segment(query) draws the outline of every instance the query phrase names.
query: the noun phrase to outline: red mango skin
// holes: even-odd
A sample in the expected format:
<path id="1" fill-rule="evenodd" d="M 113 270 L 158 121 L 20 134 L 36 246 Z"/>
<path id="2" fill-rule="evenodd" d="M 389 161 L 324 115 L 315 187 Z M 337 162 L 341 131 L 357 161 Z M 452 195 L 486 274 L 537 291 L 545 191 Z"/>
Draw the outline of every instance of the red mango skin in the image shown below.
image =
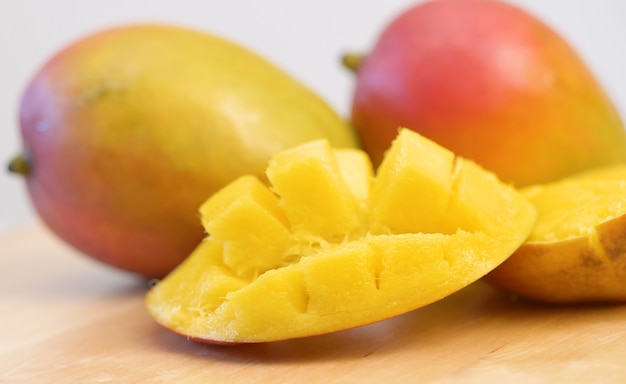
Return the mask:
<path id="1" fill-rule="evenodd" d="M 88 56 L 84 53 L 109 38 L 109 31 L 68 47 L 55 56 L 37 73 L 24 93 L 20 109 L 20 124 L 26 155 L 31 163 L 31 173 L 25 180 L 30 199 L 39 216 L 54 233 L 81 252 L 107 265 L 151 278 L 163 277 L 190 253 L 206 234 L 201 230 L 199 218 L 193 214 L 181 215 L 181 211 L 196 212 L 203 196 L 209 196 L 218 186 L 203 180 L 197 171 L 187 170 L 189 161 L 207 161 L 208 159 L 181 157 L 178 163 L 170 163 L 171 159 L 153 150 L 159 147 L 147 137 L 133 133 L 108 136 L 100 131 L 103 125 L 127 124 L 129 119 L 143 120 L 141 116 L 124 116 L 115 105 L 95 106 L 108 91 L 99 84 L 82 85 L 81 77 L 86 75 L 79 58 Z M 154 115 L 155 127 L 165 135 L 169 124 L 161 112 Z M 204 192 L 196 190 L 185 192 L 185 185 L 191 186 L 204 185 Z M 179 168 L 175 182 L 168 180 L 174 168 Z M 160 193 L 145 194 L 150 188 Z M 195 148 L 189 147 L 189 152 L 198 152 Z M 123 151 L 115 150 L 117 146 L 123 146 Z"/>
<path id="2" fill-rule="evenodd" d="M 538 19 L 520 8 L 496 0 L 436 0 L 414 5 L 394 19 L 382 32 L 372 51 L 365 56 L 357 70 L 351 115 L 351 120 L 374 164 L 378 165 L 400 126 L 412 129 L 494 172 L 504 181 L 519 186 L 548 182 L 592 167 L 626 161 L 626 136 L 621 118 L 606 93 L 580 57 L 564 39 Z"/>

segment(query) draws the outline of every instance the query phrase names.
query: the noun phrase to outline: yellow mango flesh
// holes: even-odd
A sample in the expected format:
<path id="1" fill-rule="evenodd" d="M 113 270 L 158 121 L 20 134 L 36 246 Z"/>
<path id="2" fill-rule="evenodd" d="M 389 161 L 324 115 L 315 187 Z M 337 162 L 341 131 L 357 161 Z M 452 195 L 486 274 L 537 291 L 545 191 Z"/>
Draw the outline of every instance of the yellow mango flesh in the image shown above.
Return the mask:
<path id="1" fill-rule="evenodd" d="M 401 130 L 376 175 L 363 151 L 334 149 L 324 140 L 315 141 L 278 153 L 270 162 L 267 171 L 270 187 L 265 187 L 252 176 L 242 177 L 209 199 L 201 208 L 202 222 L 209 236 L 185 262 L 152 289 L 146 297 L 147 308 L 158 323 L 178 333 L 194 339 L 217 343 L 263 342 L 321 334 L 368 324 L 407 312 L 441 299 L 482 277 L 513 253 L 531 231 L 536 215 L 535 208 L 514 189 L 500 182 L 490 173 L 409 130 Z"/>
<path id="2" fill-rule="evenodd" d="M 424 232 L 436 232 L 441 229 L 441 221 L 445 218 L 446 210 L 452 194 L 452 176 L 454 164 L 454 154 L 431 141 L 424 140 L 417 135 L 403 135 L 406 145 L 399 145 L 393 146 L 385 160 L 381 165 L 377 177 L 377 181 L 372 190 L 371 200 L 372 230 L 376 232 L 389 233 Z"/>
<path id="3" fill-rule="evenodd" d="M 326 239 L 340 238 L 347 234 L 359 228 L 358 204 L 343 176 L 336 158 L 328 141 L 315 141 L 298 147 L 295 151 L 287 150 L 275 155 L 271 160 L 266 173 L 272 185 L 274 192 L 281 196 L 279 204 L 287 216 L 294 231 Z"/>
<path id="4" fill-rule="evenodd" d="M 624 198 L 626 191 L 626 173 L 623 173 L 624 179 L 600 179 L 590 178 L 559 184 L 558 188 L 545 188 L 538 186 L 524 190 L 525 195 L 540 209 L 541 217 L 531 235 L 529 241 L 556 241 L 578 236 L 587 236 L 596 224 L 626 213 L 626 202 Z"/>

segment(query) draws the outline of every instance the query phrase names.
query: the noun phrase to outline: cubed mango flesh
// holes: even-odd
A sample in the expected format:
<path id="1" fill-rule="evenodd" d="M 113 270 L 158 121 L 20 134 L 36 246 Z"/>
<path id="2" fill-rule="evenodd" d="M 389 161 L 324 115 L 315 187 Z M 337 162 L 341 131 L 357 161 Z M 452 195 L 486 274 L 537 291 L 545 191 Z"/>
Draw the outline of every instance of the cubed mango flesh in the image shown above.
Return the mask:
<path id="1" fill-rule="evenodd" d="M 441 299 L 479 279 L 505 260 L 526 240 L 535 222 L 536 210 L 517 190 L 499 181 L 494 175 L 410 130 L 402 129 L 380 167 L 375 174 L 366 155 L 362 151 L 333 149 L 325 140 L 312 141 L 273 156 L 267 170 L 269 186 L 249 175 L 238 179 L 207 200 L 200 210 L 207 237 L 194 253 L 167 277 L 151 289 L 146 298 L 147 309 L 157 322 L 175 332 L 197 340 L 214 343 L 244 343 L 272 341 L 322 334 L 373 323 L 413 310 Z"/>

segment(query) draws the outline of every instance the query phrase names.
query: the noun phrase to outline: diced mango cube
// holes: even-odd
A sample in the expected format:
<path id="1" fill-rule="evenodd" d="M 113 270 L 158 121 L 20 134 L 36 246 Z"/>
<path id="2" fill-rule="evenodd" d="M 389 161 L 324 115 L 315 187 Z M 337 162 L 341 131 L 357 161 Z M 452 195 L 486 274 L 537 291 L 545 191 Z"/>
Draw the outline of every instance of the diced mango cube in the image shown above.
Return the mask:
<path id="1" fill-rule="evenodd" d="M 360 227 L 359 216 L 359 208 L 356 200 L 344 178 L 333 151 L 328 141 L 324 140 L 318 140 L 300 146 L 296 148 L 284 151 L 274 156 L 270 162 L 267 171 L 267 175 L 275 192 L 280 196 L 279 204 L 284 211 L 294 231 L 321 237 L 320 241 L 342 239 L 346 234 L 356 230 Z"/>
<path id="2" fill-rule="evenodd" d="M 210 236 L 223 242 L 224 264 L 233 269 L 236 274 L 244 276 L 257 276 L 268 270 L 273 269 L 286 264 L 285 253 L 295 242 L 288 227 L 287 219 L 278 206 L 278 198 L 268 190 L 266 186 L 259 180 L 252 176 L 243 176 L 218 192 L 214 199 L 209 200 L 199 208 L 205 229 Z"/>
<path id="3" fill-rule="evenodd" d="M 455 154 L 431 141 L 425 140 L 412 134 L 412 131 L 402 130 L 395 144 L 389 150 L 378 170 L 372 190 L 370 208 L 371 231 L 378 233 L 412 233 L 416 232 L 437 233 L 442 231 L 442 221 L 445 217 L 452 191 L 452 173 Z"/>

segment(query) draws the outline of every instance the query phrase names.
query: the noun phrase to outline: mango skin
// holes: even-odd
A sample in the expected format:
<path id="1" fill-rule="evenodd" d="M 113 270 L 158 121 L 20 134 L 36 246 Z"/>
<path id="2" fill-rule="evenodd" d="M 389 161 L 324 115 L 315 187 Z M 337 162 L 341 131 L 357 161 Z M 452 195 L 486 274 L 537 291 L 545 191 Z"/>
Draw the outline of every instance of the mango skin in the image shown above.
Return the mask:
<path id="1" fill-rule="evenodd" d="M 365 149 L 371 156 L 374 164 L 378 164 L 400 126 L 410 128 L 494 172 L 503 180 L 519 187 L 552 181 L 589 168 L 626 161 L 626 137 L 622 121 L 608 96 L 583 61 L 567 42 L 553 30 L 529 13 L 503 2 L 490 0 L 446 0 L 424 2 L 411 7 L 390 22 L 381 33 L 372 50 L 366 54 L 358 67 L 352 105 L 351 118 Z"/>
<path id="2" fill-rule="evenodd" d="M 359 147 L 353 129 L 315 94 L 272 64 L 241 46 L 202 32 L 170 25 L 127 25 L 101 31 L 72 43 L 50 59 L 36 74 L 25 90 L 19 112 L 25 154 L 31 163 L 31 173 L 27 178 L 27 187 L 36 211 L 53 232 L 82 252 L 115 267 L 149 277 L 162 277 L 182 261 L 204 237 L 197 214 L 198 208 L 207 197 L 243 173 L 263 176 L 267 161 L 273 153 L 309 140 L 326 138 L 338 147 Z"/>

